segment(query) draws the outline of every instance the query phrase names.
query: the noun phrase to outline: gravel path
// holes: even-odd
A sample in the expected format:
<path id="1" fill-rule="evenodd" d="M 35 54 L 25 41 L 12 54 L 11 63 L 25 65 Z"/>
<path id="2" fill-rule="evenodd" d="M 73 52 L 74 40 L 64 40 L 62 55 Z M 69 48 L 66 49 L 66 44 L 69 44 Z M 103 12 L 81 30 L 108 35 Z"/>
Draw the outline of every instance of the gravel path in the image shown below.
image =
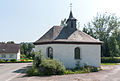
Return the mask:
<path id="1" fill-rule="evenodd" d="M 32 76 L 34 77 L 26 77 L 25 74 L 21 74 L 17 77 L 11 80 L 12 81 L 120 81 L 120 65 L 105 65 L 107 66 L 102 66 L 102 69 L 104 70 L 97 72 L 91 73 L 77 74 L 63 75 L 52 76 L 42 77 Z"/>

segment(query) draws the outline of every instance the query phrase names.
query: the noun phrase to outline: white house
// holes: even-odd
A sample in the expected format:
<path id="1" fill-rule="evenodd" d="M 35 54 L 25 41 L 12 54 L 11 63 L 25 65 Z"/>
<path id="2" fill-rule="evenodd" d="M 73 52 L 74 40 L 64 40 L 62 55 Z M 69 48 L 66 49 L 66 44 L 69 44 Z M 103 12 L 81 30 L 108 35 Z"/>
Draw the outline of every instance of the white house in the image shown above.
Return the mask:
<path id="1" fill-rule="evenodd" d="M 20 45 L 18 44 L 12 44 L 0 43 L 0 59 L 9 60 L 13 59 L 20 60 Z"/>
<path id="2" fill-rule="evenodd" d="M 47 57 L 48 57 L 52 59 L 57 59 L 62 62 L 65 66 L 67 68 L 75 68 L 78 63 L 82 66 L 86 63 L 91 66 L 100 67 L 101 59 L 101 46 L 102 42 L 98 40 L 95 39 L 89 35 L 81 31 L 76 28 L 76 19 L 73 17 L 72 12 L 71 10 L 70 13 L 69 18 L 68 18 L 66 23 L 67 25 L 63 27 L 61 26 L 54 26 L 39 39 L 35 42 L 34 41 L 35 47 L 35 51 L 39 52 L 37 51 L 41 50 L 46 58 Z"/>

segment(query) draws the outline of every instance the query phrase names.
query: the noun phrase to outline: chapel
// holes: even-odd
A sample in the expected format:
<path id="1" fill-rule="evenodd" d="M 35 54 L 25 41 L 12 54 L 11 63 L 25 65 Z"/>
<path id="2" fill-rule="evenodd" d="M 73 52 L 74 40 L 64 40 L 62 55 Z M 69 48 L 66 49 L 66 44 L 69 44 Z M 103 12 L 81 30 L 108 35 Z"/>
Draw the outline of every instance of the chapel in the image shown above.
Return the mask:
<path id="1" fill-rule="evenodd" d="M 56 59 L 63 63 L 64 64 L 66 68 L 75 68 L 78 63 L 81 67 L 82 66 L 86 63 L 91 66 L 100 67 L 101 61 L 101 48 L 102 42 L 94 38 L 78 29 L 77 29 L 76 25 L 77 19 L 73 17 L 72 10 L 71 10 L 68 18 L 66 22 L 66 26 L 54 26 L 48 30 L 45 34 L 36 41 L 34 43 L 35 47 L 35 51 L 39 52 L 39 50 L 41 50 L 45 58 L 49 57 L 51 59 Z"/>

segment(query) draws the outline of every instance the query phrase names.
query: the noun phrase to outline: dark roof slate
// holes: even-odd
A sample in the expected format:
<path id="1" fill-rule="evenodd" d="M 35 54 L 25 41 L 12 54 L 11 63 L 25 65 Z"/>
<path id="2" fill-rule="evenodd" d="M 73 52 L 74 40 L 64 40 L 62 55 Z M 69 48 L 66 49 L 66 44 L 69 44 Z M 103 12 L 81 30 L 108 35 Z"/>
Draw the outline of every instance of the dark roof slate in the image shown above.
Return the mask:
<path id="1" fill-rule="evenodd" d="M 0 43 L 0 53 L 18 53 L 19 49 L 20 49 L 20 45 L 18 44 L 12 44 Z"/>
<path id="2" fill-rule="evenodd" d="M 35 42 L 33 43 L 37 45 L 38 44 L 44 43 L 47 42 L 78 42 L 81 43 L 79 42 L 89 43 L 87 42 L 92 43 L 97 43 L 101 44 L 102 42 L 98 40 L 95 39 L 89 35 L 77 29 L 68 28 L 68 27 L 57 26 L 53 26 L 49 31 L 45 33 L 42 37 Z"/>

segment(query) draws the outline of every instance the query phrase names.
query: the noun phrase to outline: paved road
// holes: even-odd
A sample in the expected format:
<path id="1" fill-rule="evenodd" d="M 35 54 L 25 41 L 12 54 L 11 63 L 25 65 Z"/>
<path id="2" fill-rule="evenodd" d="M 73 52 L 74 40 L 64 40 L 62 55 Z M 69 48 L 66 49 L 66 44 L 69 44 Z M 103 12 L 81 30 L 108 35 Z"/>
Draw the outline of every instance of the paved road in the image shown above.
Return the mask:
<path id="1" fill-rule="evenodd" d="M 12 81 L 12 79 L 20 75 L 25 69 L 25 67 L 31 65 L 31 63 L 7 63 L 3 64 L 0 64 L 0 81 Z"/>
<path id="2" fill-rule="evenodd" d="M 31 77 L 26 77 L 25 74 L 21 74 L 17 77 L 11 80 L 14 81 L 120 81 L 120 65 L 109 65 L 107 66 L 103 66 L 104 70 L 97 72 L 91 73 L 77 74 L 63 75 L 52 76 L 40 77 L 36 77 L 38 76 L 35 77 L 36 76 Z"/>
<path id="3" fill-rule="evenodd" d="M 104 70 L 97 72 L 92 73 L 76 74 L 65 75 L 49 76 L 39 77 L 35 76 L 31 77 L 27 77 L 24 73 L 22 73 L 25 69 L 25 67 L 30 65 L 32 64 L 26 63 L 16 63 L 14 64 L 0 64 L 0 81 L 120 81 L 120 65 L 111 65 L 103 66 L 103 68 Z"/>

